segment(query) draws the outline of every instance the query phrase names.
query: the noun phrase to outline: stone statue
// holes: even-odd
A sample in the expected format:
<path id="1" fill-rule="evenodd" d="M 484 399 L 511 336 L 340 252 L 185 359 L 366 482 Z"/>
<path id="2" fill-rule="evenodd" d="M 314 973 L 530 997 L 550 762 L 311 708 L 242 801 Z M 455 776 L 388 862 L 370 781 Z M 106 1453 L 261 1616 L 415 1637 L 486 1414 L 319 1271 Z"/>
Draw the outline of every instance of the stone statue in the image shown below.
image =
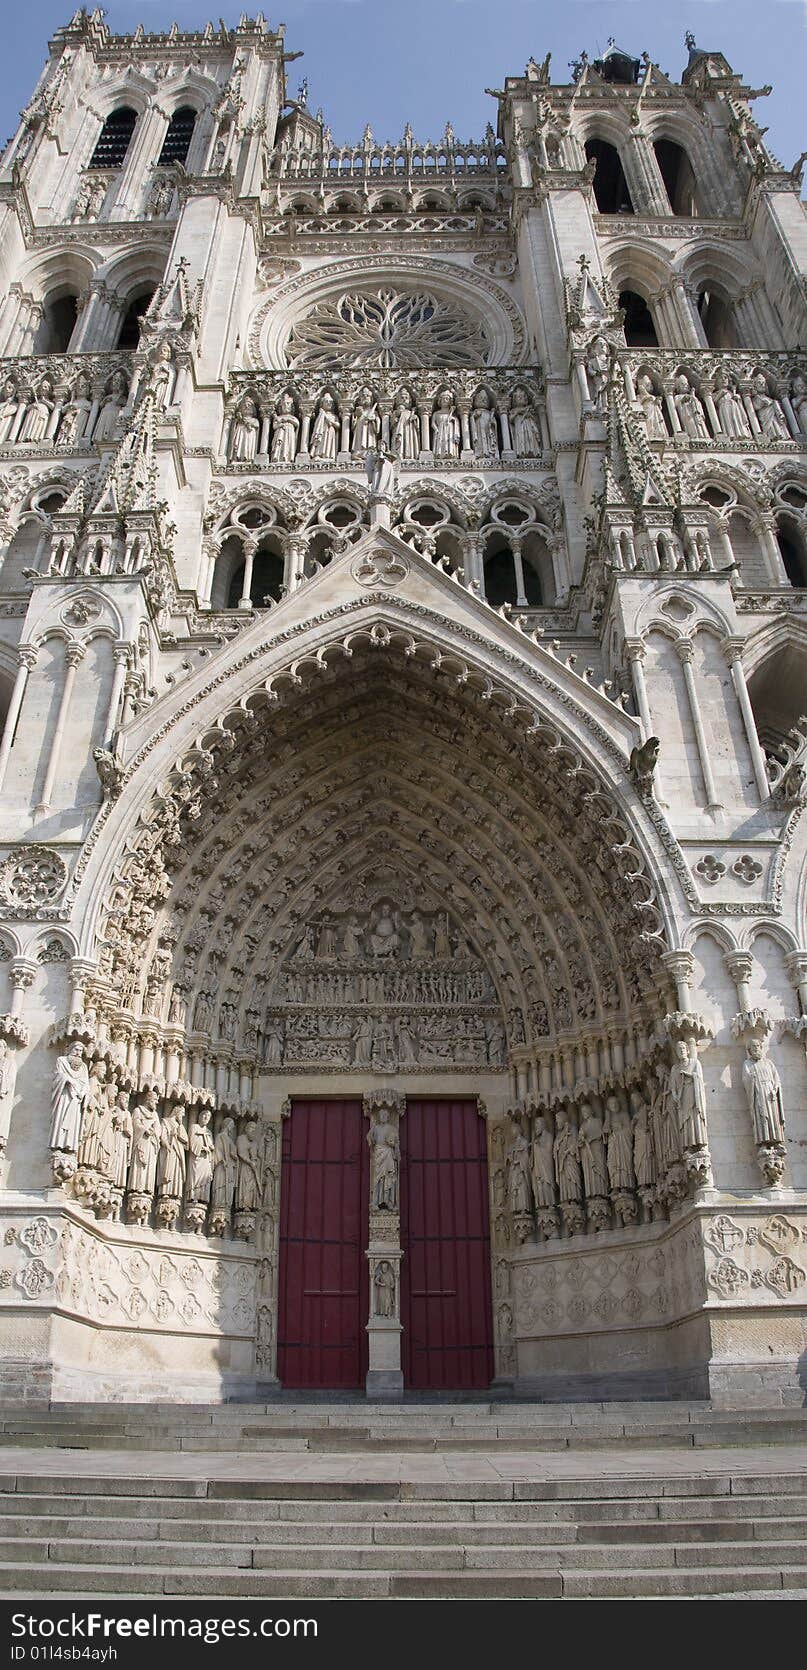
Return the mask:
<path id="1" fill-rule="evenodd" d="M 536 457 L 541 455 L 543 449 L 540 428 L 531 408 L 529 396 L 526 389 L 520 386 L 513 391 L 510 410 L 510 426 L 513 449 L 517 457 Z"/>
<path id="2" fill-rule="evenodd" d="M 441 912 L 437 917 L 435 924 L 434 956 L 436 961 L 447 961 L 452 959 L 452 952 L 448 926 L 448 918 L 445 912 Z"/>
<path id="3" fill-rule="evenodd" d="M 210 1199 L 213 1173 L 214 1145 L 210 1130 L 211 1112 L 207 1109 L 199 1109 L 189 1135 L 188 1143 L 189 1149 L 186 1198 L 191 1203 L 208 1203 Z"/>
<path id="4" fill-rule="evenodd" d="M 792 439 L 779 401 L 769 393 L 764 373 L 759 372 L 752 378 L 752 405 L 758 420 L 762 439 L 772 441 Z"/>
<path id="5" fill-rule="evenodd" d="M 520 1123 L 512 1121 L 513 1134 L 506 1158 L 508 1204 L 513 1217 L 531 1216 L 533 1208 L 529 1145 Z"/>
<path id="6" fill-rule="evenodd" d="M 668 1081 L 668 1093 L 676 1118 L 683 1150 L 706 1148 L 708 1144 L 705 1089 L 702 1070 L 694 1041 L 679 1039 L 674 1042 L 674 1057 Z"/>
<path id="7" fill-rule="evenodd" d="M 387 905 L 381 904 L 375 924 L 370 933 L 370 943 L 373 954 L 378 957 L 385 957 L 394 956 L 400 948 L 400 937 L 394 916 Z"/>
<path id="8" fill-rule="evenodd" d="M 30 396 L 18 438 L 20 442 L 37 443 L 44 439 L 54 406 L 53 395 L 53 387 L 48 378 L 43 378 L 36 393 L 28 391 Z"/>
<path id="9" fill-rule="evenodd" d="M 156 1184 L 156 1170 L 160 1144 L 160 1122 L 158 1112 L 158 1097 L 155 1089 L 148 1089 L 132 1113 L 132 1145 L 128 1181 L 128 1192 L 152 1197 Z"/>
<path id="10" fill-rule="evenodd" d="M 636 1182 L 633 1163 L 633 1134 L 629 1115 L 620 1098 L 610 1094 L 606 1099 L 603 1128 L 606 1140 L 608 1177 L 611 1189 L 616 1192 L 633 1190 Z"/>
<path id="11" fill-rule="evenodd" d="M 650 1111 L 642 1094 L 636 1089 L 629 1094 L 633 1118 L 633 1160 L 638 1190 L 653 1188 L 656 1181 L 656 1164 L 650 1120 Z"/>
<path id="12" fill-rule="evenodd" d="M 365 1068 L 371 1066 L 373 1045 L 373 1023 L 370 1016 L 364 1016 L 357 1022 L 352 1039 L 352 1055 L 353 1065 Z"/>
<path id="13" fill-rule="evenodd" d="M 807 435 L 807 382 L 801 373 L 797 373 L 793 379 L 791 391 L 791 403 L 797 422 L 799 430 L 802 435 Z M 0 404 L 0 422 L 2 417 L 2 408 Z"/>
<path id="14" fill-rule="evenodd" d="M 414 960 L 422 960 L 428 958 L 431 954 L 431 948 L 429 934 L 423 921 L 419 914 L 415 911 L 409 925 L 409 955 Z"/>
<path id="15" fill-rule="evenodd" d="M 730 383 L 721 368 L 716 375 L 713 382 L 713 397 L 722 434 L 731 439 L 751 439 L 751 430 L 742 400 L 735 387 Z"/>
<path id="16" fill-rule="evenodd" d="M 82 1121 L 90 1093 L 89 1074 L 84 1060 L 81 1044 L 73 1043 L 66 1055 L 57 1059 L 53 1082 L 52 1097 L 52 1117 L 49 1146 L 51 1150 L 72 1154 L 77 1154 Z"/>
<path id="17" fill-rule="evenodd" d="M 374 1300 L 374 1314 L 380 1318 L 390 1319 L 395 1317 L 395 1290 L 396 1286 L 395 1275 L 392 1264 L 389 1260 L 383 1259 L 376 1266 L 373 1278 Z"/>
<path id="18" fill-rule="evenodd" d="M 183 1111 L 180 1105 L 169 1106 L 162 1119 L 160 1129 L 160 1146 L 156 1171 L 156 1191 L 158 1199 L 180 1200 L 184 1192 L 188 1138 L 184 1124 Z"/>
<path id="19" fill-rule="evenodd" d="M 668 441 L 669 432 L 665 421 L 662 402 L 655 389 L 652 378 L 648 372 L 641 372 L 636 381 L 637 398 L 645 420 L 648 440 Z"/>
<path id="20" fill-rule="evenodd" d="M 368 453 L 365 463 L 366 473 L 372 496 L 387 499 L 394 497 L 397 483 L 397 460 L 393 451 L 386 446 Z"/>
<path id="21" fill-rule="evenodd" d="M 578 1136 L 572 1124 L 568 1110 L 561 1106 L 557 1110 L 553 1157 L 560 1202 L 578 1202 L 582 1199 L 583 1189 L 582 1176 L 579 1161 Z"/>
<path id="22" fill-rule="evenodd" d="M 300 423 L 296 415 L 293 397 L 287 390 L 280 397 L 274 414 L 271 453 L 271 462 L 293 462 L 296 456 Z"/>
<path id="23" fill-rule="evenodd" d="M 249 1120 L 237 1137 L 236 1148 L 238 1165 L 236 1187 L 236 1208 L 238 1212 L 253 1213 L 259 1209 L 261 1201 L 260 1152 L 257 1141 L 258 1126 L 256 1120 Z"/>
<path id="24" fill-rule="evenodd" d="M 176 369 L 174 365 L 173 353 L 170 343 L 164 339 L 159 344 L 151 361 L 148 379 L 148 387 L 154 398 L 155 407 L 159 410 L 164 410 L 171 405 L 176 377 Z"/>
<path id="25" fill-rule="evenodd" d="M 596 336 L 590 345 L 585 360 L 585 368 L 589 391 L 589 396 L 592 406 L 599 411 L 605 410 L 609 370 L 609 352 L 607 342 L 600 336 Z"/>
<path id="26" fill-rule="evenodd" d="M 103 1115 L 106 1111 L 106 1090 L 107 1068 L 103 1059 L 94 1063 L 89 1073 L 89 1092 L 82 1125 L 77 1155 L 79 1166 L 89 1170 L 96 1169 L 99 1161 L 99 1141 Z"/>
<path id="27" fill-rule="evenodd" d="M 94 442 L 107 441 L 115 438 L 119 418 L 128 398 L 128 382 L 123 372 L 116 371 L 108 382 L 102 406 L 94 429 L 93 438 Z"/>
<path id="28" fill-rule="evenodd" d="M 339 448 L 340 422 L 333 396 L 326 391 L 321 398 L 311 433 L 310 446 L 310 455 L 317 460 L 335 463 Z"/>
<path id="29" fill-rule="evenodd" d="M 113 1147 L 111 1177 L 116 1196 L 113 1211 L 113 1218 L 118 1219 L 128 1176 L 133 1137 L 133 1122 L 129 1107 L 129 1093 L 123 1089 L 118 1089 L 115 1098 L 115 1103 L 112 1115 Z"/>
<path id="30" fill-rule="evenodd" d="M 455 411 L 453 397 L 450 391 L 445 390 L 439 395 L 432 419 L 432 448 L 435 459 L 446 458 L 459 458 L 460 451 L 461 429 L 460 423 Z"/>
<path id="31" fill-rule="evenodd" d="M 264 1063 L 268 1068 L 282 1066 L 284 1051 L 284 1033 L 283 1022 L 279 1017 L 267 1016 L 265 1023 L 263 1035 L 263 1057 Z"/>
<path id="32" fill-rule="evenodd" d="M 211 1027 L 212 1019 L 212 998 L 207 992 L 200 992 L 197 997 L 194 1012 L 194 1030 L 209 1032 Z"/>
<path id="33" fill-rule="evenodd" d="M 701 400 L 684 372 L 680 372 L 673 382 L 673 403 L 679 417 L 684 434 L 694 440 L 711 439 Z"/>
<path id="34" fill-rule="evenodd" d="M 531 1175 L 533 1195 L 538 1210 L 554 1207 L 556 1196 L 553 1157 L 553 1136 L 548 1117 L 544 1112 L 537 1112 L 533 1122 L 533 1139 L 531 1157 Z"/>
<path id="35" fill-rule="evenodd" d="M 259 439 L 260 421 L 256 401 L 249 395 L 245 395 L 237 407 L 231 423 L 229 443 L 229 459 L 234 462 L 251 462 L 256 457 Z"/>
<path id="36" fill-rule="evenodd" d="M 77 445 L 82 439 L 89 441 L 90 436 L 87 430 L 88 422 L 92 407 L 90 396 L 90 385 L 86 376 L 82 373 L 76 379 L 73 385 L 70 399 L 63 409 L 56 437 L 60 446 L 68 447 Z"/>
<path id="37" fill-rule="evenodd" d="M 361 458 L 377 450 L 381 429 L 381 419 L 371 390 L 366 387 L 360 391 L 353 415 L 353 434 L 352 449 L 353 455 Z"/>
<path id="38" fill-rule="evenodd" d="M 418 415 L 413 406 L 412 396 L 408 389 L 403 389 L 398 395 L 392 427 L 391 440 L 395 452 L 401 460 L 412 461 L 418 458 L 420 451 L 420 424 Z"/>
<path id="39" fill-rule="evenodd" d="M 374 1211 L 398 1211 L 399 1142 L 397 1128 L 392 1121 L 380 1117 L 371 1124 L 367 1136 L 371 1159 L 371 1206 Z"/>
<path id="40" fill-rule="evenodd" d="M 12 380 L 7 380 L 0 391 L 0 445 L 7 445 L 18 414 L 20 402 L 15 384 Z"/>
<path id="41" fill-rule="evenodd" d="M 480 459 L 498 459 L 500 455 L 497 423 L 490 397 L 486 389 L 480 389 L 474 397 L 470 415 L 470 424 L 472 443 L 475 456 Z"/>
<path id="42" fill-rule="evenodd" d="M 660 741 L 658 737 L 651 736 L 631 750 L 629 762 L 629 772 L 640 793 L 644 796 L 650 796 L 653 791 L 653 778 L 660 751 Z"/>
<path id="43" fill-rule="evenodd" d="M 225 1118 L 216 1136 L 214 1146 L 214 1163 L 211 1193 L 211 1233 L 222 1235 L 229 1224 L 235 1196 L 238 1161 L 235 1137 L 235 1121 L 231 1118 Z"/>
<path id="44" fill-rule="evenodd" d="M 583 1101 L 579 1107 L 578 1147 L 583 1177 L 585 1197 L 608 1196 L 609 1182 L 603 1136 L 605 1123 L 590 1102 Z"/>
<path id="45" fill-rule="evenodd" d="M 761 1145 L 785 1145 L 785 1129 L 781 1080 L 777 1068 L 767 1056 L 764 1043 L 758 1037 L 751 1037 L 746 1044 L 746 1060 L 743 1066 L 742 1075 L 743 1086 L 753 1121 L 755 1143 Z"/>

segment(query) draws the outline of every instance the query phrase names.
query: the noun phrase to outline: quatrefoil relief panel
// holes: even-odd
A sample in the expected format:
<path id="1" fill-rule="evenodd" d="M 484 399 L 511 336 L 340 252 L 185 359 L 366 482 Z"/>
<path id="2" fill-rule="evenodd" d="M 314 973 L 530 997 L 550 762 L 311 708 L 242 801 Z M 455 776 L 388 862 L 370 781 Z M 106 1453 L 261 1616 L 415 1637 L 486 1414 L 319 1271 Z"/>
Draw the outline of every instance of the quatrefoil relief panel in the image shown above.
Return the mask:
<path id="1" fill-rule="evenodd" d="M 285 351 L 289 367 L 369 366 L 387 369 L 422 367 L 478 367 L 488 362 L 491 344 L 483 324 L 453 305 L 424 290 L 401 291 L 390 287 L 371 290 L 351 290 L 322 301 L 292 328 Z"/>

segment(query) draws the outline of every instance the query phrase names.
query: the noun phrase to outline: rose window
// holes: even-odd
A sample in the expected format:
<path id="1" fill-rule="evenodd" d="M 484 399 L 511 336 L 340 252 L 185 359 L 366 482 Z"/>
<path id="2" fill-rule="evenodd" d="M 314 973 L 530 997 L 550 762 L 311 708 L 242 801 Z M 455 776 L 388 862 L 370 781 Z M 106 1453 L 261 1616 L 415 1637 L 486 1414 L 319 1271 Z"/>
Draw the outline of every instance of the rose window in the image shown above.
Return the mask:
<path id="1" fill-rule="evenodd" d="M 478 366 L 485 363 L 491 346 L 482 324 L 425 292 L 403 294 L 393 290 L 381 289 L 371 292 L 349 292 L 319 304 L 292 330 L 286 349 L 290 367 L 322 367 L 340 363 L 344 365 L 389 368 L 403 367 Z"/>

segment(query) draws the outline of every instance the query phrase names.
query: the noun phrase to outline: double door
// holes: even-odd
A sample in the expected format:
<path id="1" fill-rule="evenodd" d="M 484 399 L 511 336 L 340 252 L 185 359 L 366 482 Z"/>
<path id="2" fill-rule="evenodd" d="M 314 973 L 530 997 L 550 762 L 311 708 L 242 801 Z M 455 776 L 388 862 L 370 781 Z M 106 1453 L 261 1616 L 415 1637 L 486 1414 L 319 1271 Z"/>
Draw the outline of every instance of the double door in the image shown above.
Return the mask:
<path id="1" fill-rule="evenodd" d="M 401 1154 L 400 1197 L 402 1262 L 401 1279 L 402 1364 L 406 1389 L 461 1390 L 488 1387 L 493 1372 L 488 1197 L 484 1123 L 473 1100 L 409 1099 L 400 1126 Z M 369 1158 L 361 1100 L 295 1099 L 284 1128 L 281 1191 L 278 1376 L 287 1387 L 341 1389 L 363 1388 L 367 1365 Z"/>

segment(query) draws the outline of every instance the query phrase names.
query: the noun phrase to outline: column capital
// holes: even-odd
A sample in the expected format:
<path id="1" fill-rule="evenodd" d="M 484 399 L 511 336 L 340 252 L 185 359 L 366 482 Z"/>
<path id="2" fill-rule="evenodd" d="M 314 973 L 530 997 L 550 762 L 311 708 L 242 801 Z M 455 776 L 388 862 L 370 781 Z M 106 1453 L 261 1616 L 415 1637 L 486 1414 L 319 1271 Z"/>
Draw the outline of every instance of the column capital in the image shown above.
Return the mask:
<path id="1" fill-rule="evenodd" d="M 747 983 L 752 975 L 754 964 L 754 958 L 751 952 L 746 950 L 732 950 L 724 953 L 723 958 L 724 965 L 731 978 L 736 982 Z"/>
<path id="2" fill-rule="evenodd" d="M 784 959 L 785 967 L 788 977 L 794 984 L 807 979 L 807 949 L 796 949 L 787 954 Z"/>
<path id="3" fill-rule="evenodd" d="M 70 667 L 77 667 L 83 660 L 86 654 L 86 645 L 76 641 L 66 643 L 66 658 L 67 662 Z"/>
<path id="4" fill-rule="evenodd" d="M 30 672 L 34 668 L 37 662 L 39 653 L 39 646 L 31 644 L 19 644 L 17 651 L 21 666 L 25 667 Z"/>
<path id="5" fill-rule="evenodd" d="M 647 647 L 643 639 L 637 638 L 626 638 L 624 642 L 624 648 L 630 664 L 642 663 L 646 660 Z"/>
<path id="6" fill-rule="evenodd" d="M 694 647 L 692 641 L 687 638 L 674 640 L 674 651 L 678 658 L 682 664 L 691 664 L 694 656 Z"/>
<path id="7" fill-rule="evenodd" d="M 745 643 L 743 638 L 735 636 L 729 636 L 720 641 L 721 652 L 730 666 L 741 660 Z"/>

